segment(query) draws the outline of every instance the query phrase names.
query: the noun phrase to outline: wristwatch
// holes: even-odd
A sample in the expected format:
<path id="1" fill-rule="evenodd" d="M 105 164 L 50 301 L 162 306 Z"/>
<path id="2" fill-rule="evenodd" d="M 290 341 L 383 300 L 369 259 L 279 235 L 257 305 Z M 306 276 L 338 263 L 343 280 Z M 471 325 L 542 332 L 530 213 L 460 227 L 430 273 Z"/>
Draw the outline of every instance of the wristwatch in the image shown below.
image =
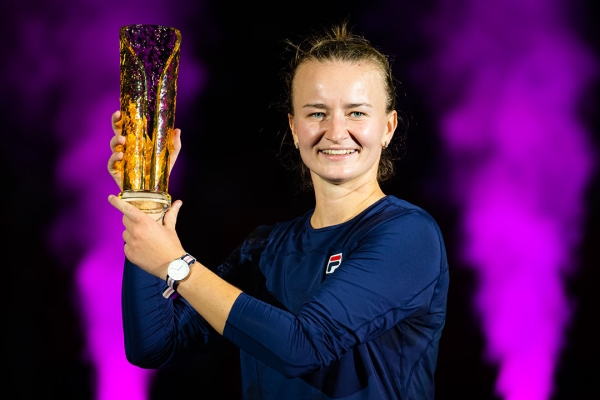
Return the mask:
<path id="1" fill-rule="evenodd" d="M 175 293 L 178 285 L 181 281 L 187 278 L 190 272 L 190 266 L 197 260 L 188 253 L 185 254 L 185 255 L 170 262 L 168 267 L 166 280 L 168 287 L 163 293 L 164 298 L 168 298 L 174 293 Z"/>

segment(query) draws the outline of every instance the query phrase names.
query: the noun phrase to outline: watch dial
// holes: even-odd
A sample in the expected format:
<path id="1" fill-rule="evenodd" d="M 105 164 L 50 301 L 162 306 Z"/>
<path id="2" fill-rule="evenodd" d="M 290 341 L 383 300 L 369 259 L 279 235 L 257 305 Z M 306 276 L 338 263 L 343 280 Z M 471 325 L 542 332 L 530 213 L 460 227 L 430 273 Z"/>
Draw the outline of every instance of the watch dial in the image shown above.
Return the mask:
<path id="1" fill-rule="evenodd" d="M 188 276 L 190 268 L 186 261 L 179 259 L 173 261 L 169 264 L 168 271 L 168 275 L 172 278 L 177 281 L 184 279 Z"/>

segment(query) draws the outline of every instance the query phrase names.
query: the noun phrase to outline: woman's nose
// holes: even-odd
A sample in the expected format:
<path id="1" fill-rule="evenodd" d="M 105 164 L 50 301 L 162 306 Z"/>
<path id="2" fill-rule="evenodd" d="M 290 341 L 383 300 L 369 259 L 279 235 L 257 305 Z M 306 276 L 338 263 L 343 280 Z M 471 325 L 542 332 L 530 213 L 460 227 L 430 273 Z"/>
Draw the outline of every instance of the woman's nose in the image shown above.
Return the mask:
<path id="1" fill-rule="evenodd" d="M 324 137 L 328 140 L 335 143 L 339 143 L 346 139 L 349 135 L 346 124 L 346 121 L 343 115 L 333 115 L 329 121 L 327 121 L 326 130 Z"/>

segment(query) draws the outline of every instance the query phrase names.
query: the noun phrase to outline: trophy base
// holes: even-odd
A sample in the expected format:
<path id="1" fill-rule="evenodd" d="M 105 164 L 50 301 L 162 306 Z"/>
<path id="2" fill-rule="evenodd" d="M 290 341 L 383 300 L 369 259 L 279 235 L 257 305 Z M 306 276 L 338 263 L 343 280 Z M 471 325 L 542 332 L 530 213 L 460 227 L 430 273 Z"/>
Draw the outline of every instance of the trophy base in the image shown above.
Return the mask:
<path id="1" fill-rule="evenodd" d="M 157 221 L 162 219 L 164 215 L 171 205 L 171 196 L 168 194 L 160 192 L 156 192 L 141 190 L 126 190 L 119 193 L 119 198 L 131 204 L 145 213 L 151 216 Z"/>

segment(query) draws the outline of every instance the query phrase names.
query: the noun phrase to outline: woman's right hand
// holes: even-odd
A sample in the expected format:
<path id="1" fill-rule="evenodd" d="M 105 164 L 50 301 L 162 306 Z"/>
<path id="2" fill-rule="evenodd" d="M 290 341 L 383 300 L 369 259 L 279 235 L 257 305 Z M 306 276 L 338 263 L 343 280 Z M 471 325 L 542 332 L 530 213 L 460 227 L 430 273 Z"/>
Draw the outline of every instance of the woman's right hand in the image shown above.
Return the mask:
<path id="1" fill-rule="evenodd" d="M 125 138 L 122 134 L 121 111 L 117 111 L 112 114 L 111 121 L 114 134 L 110 141 L 111 155 L 108 162 L 108 171 L 117 184 L 120 190 L 122 190 L 123 176 L 123 171 L 122 162 L 124 154 L 123 151 L 123 147 L 125 143 Z M 169 158 L 170 164 L 169 171 L 171 171 L 175 163 L 181 148 L 181 129 L 174 129 L 173 148 L 170 149 Z"/>

